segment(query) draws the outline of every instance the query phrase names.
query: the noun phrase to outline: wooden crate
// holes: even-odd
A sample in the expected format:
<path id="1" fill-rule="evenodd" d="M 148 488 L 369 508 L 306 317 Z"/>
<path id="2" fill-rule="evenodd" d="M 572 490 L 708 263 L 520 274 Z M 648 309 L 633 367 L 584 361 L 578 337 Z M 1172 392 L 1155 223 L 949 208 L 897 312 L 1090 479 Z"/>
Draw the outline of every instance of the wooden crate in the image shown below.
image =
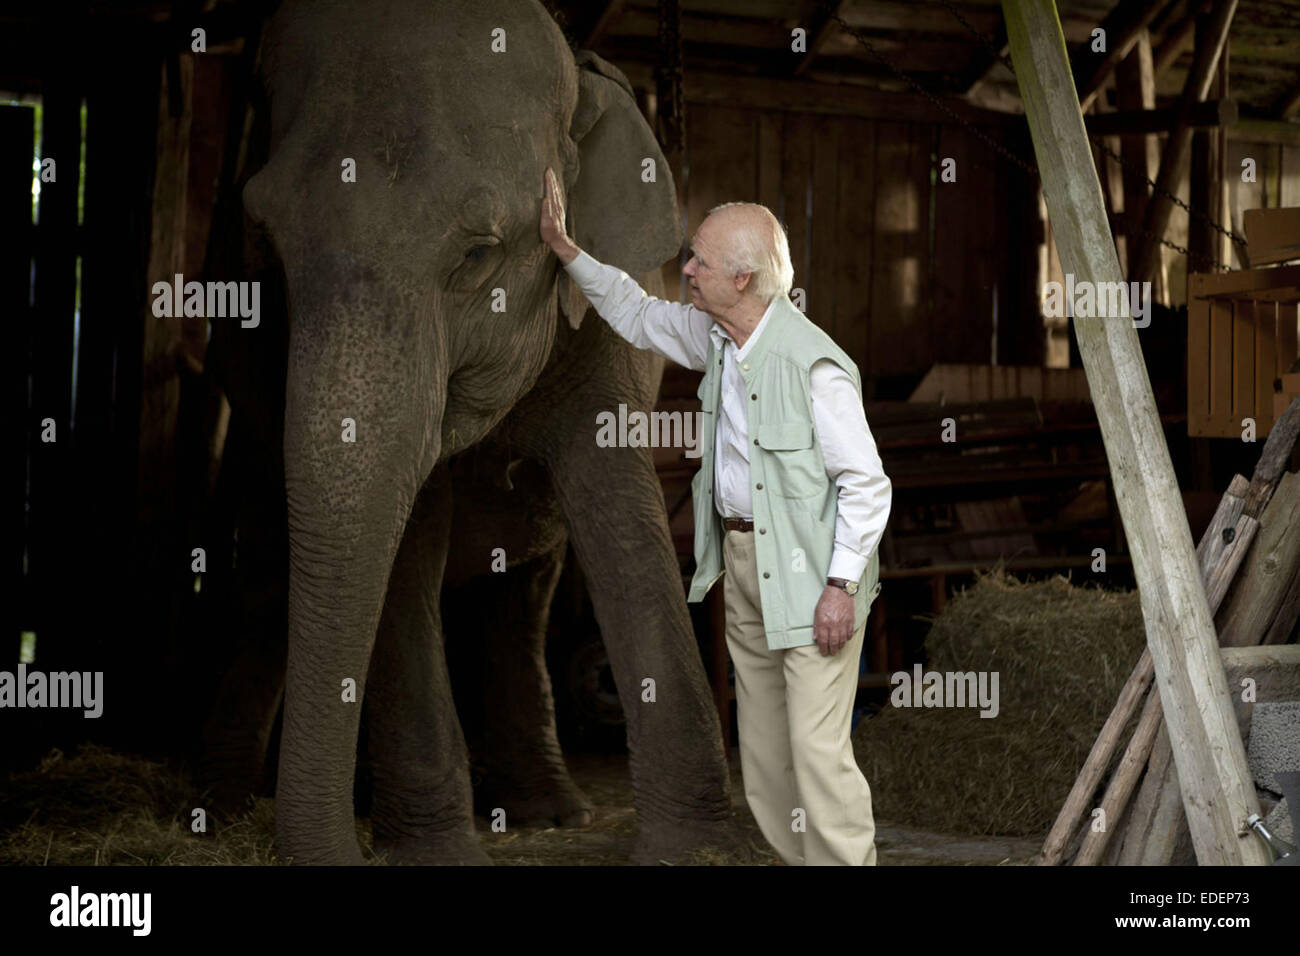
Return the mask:
<path id="1" fill-rule="evenodd" d="M 1297 357 L 1298 307 L 1300 301 L 1300 265 L 1213 274 L 1188 274 L 1188 434 L 1197 437 L 1241 438 L 1244 418 L 1254 418 L 1257 438 L 1266 437 L 1280 412 L 1295 395 L 1296 378 L 1287 377 Z"/>

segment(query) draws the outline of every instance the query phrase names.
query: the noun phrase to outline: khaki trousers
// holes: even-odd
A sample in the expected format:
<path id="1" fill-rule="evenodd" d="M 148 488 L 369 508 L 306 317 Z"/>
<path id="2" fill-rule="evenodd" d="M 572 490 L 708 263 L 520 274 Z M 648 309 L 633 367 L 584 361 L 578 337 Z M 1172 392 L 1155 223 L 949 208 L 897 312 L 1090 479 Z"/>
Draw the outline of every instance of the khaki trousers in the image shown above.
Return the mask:
<path id="1" fill-rule="evenodd" d="M 734 666 L 743 784 L 748 804 L 764 836 L 788 865 L 876 865 L 876 854 L 870 789 L 855 760 L 850 741 L 851 712 L 857 685 L 859 658 L 864 638 L 865 621 L 836 655 L 823 656 L 817 644 L 770 651 L 763 626 L 753 532 L 726 531 L 724 544 L 726 639 Z"/>

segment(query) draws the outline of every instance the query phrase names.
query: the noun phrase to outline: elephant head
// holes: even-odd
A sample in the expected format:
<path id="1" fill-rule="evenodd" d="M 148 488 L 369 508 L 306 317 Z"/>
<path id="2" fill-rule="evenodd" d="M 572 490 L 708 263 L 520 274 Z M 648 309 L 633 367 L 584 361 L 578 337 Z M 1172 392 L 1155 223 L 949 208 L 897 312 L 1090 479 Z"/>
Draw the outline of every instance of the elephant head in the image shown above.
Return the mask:
<path id="1" fill-rule="evenodd" d="M 302 861 L 356 861 L 351 792 L 359 704 L 340 703 L 348 679 L 362 693 L 393 565 L 417 499 L 437 464 L 486 435 L 535 384 L 551 354 L 563 310 L 575 326 L 586 304 L 559 280 L 563 272 L 537 231 L 544 169 L 555 168 L 567 191 L 577 241 L 598 257 L 638 276 L 676 253 L 680 232 L 672 187 L 643 183 L 643 161 L 664 162 L 621 74 L 588 53 L 577 62 L 551 17 L 535 2 L 430 3 L 426 0 L 375 0 L 369 3 L 287 2 L 278 10 L 264 40 L 261 70 L 270 108 L 268 160 L 243 189 L 244 212 L 282 270 L 289 315 L 283 444 L 290 538 L 289 651 L 278 807 L 281 850 Z"/>

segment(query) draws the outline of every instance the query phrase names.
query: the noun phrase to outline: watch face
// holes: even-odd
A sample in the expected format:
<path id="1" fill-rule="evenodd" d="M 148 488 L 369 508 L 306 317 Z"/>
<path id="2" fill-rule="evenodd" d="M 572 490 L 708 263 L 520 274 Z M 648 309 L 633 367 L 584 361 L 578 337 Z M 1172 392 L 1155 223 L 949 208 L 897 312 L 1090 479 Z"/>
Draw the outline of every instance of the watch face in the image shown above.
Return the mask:
<path id="1" fill-rule="evenodd" d="M 844 588 L 846 592 L 850 595 L 855 595 L 858 590 L 858 586 L 857 582 L 849 582 Z"/>

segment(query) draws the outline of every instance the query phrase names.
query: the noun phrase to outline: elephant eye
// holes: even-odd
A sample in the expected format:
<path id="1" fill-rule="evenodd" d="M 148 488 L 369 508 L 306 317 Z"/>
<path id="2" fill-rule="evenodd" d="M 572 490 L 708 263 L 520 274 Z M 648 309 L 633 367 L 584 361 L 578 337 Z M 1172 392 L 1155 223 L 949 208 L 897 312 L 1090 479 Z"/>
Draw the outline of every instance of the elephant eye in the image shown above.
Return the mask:
<path id="1" fill-rule="evenodd" d="M 450 285 L 455 291 L 464 292 L 474 291 L 491 273 L 502 256 L 502 247 L 498 238 L 490 236 L 474 237 L 451 276 Z"/>

